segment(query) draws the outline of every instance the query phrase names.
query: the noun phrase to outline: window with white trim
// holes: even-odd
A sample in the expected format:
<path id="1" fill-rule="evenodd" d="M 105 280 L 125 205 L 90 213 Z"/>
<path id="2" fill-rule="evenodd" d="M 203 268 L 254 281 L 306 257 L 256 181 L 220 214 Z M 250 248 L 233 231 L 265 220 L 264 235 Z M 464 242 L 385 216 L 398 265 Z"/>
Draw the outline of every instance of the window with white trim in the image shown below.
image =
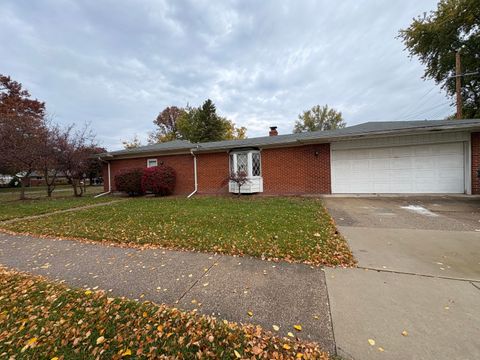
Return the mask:
<path id="1" fill-rule="evenodd" d="M 148 168 L 157 166 L 157 159 L 148 159 L 147 162 L 147 166 Z"/>
<path id="2" fill-rule="evenodd" d="M 230 174 L 241 172 L 245 172 L 249 178 L 261 177 L 261 155 L 259 150 L 243 150 L 239 151 L 235 151 L 231 152 L 229 157 L 230 161 Z"/>

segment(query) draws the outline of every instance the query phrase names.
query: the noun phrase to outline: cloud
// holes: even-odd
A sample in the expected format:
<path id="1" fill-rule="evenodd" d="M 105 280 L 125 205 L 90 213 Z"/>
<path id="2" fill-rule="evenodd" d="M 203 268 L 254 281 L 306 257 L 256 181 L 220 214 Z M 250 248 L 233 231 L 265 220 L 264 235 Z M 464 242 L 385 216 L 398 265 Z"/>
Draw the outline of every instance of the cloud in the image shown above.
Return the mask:
<path id="1" fill-rule="evenodd" d="M 328 104 L 342 111 L 348 124 L 356 124 L 364 121 L 443 117 L 451 113 L 450 103 L 440 91 L 432 90 L 433 84 L 422 80 L 423 68 L 416 60 L 409 59 L 397 37 L 398 30 L 407 27 L 413 17 L 436 7 L 436 1 L 347 1 L 339 3 L 326 1 L 169 1 L 147 0 L 101 1 L 47 0 L 35 2 L 24 0 L 4 0 L 0 5 L 0 41 L 8 56 L 0 56 L 0 70 L 25 85 L 35 97 L 45 101 L 48 109 L 56 121 L 64 124 L 90 122 L 101 142 L 110 149 L 120 148 L 120 139 L 130 138 L 136 133 L 145 138 L 157 113 L 167 106 L 199 105 L 207 98 L 212 98 L 221 114 L 233 119 L 238 125 L 247 126 L 249 137 L 266 135 L 270 125 L 278 125 L 280 133 L 290 132 L 298 113 L 316 104 Z"/>

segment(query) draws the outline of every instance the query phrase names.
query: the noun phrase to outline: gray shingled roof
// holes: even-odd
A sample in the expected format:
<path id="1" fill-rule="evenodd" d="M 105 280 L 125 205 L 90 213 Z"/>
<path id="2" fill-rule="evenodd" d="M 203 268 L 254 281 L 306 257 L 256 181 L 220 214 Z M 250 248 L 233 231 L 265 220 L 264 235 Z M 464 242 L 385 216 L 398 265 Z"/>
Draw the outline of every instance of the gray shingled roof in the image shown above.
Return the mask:
<path id="1" fill-rule="evenodd" d="M 188 141 L 175 141 L 151 145 L 128 150 L 116 151 L 101 155 L 103 157 L 133 155 L 145 153 L 182 152 L 187 152 L 192 149 L 196 152 L 224 150 L 246 147 L 258 147 L 267 146 L 271 147 L 302 143 L 307 143 L 335 141 L 339 141 L 343 138 L 348 138 L 364 136 L 397 133 L 403 133 L 415 131 L 456 130 L 463 130 L 480 129 L 480 119 L 470 120 L 440 120 L 406 121 L 368 122 L 336 130 L 308 132 L 296 134 L 291 134 L 251 138 L 240 140 L 231 140 L 202 143 L 191 143 Z"/>

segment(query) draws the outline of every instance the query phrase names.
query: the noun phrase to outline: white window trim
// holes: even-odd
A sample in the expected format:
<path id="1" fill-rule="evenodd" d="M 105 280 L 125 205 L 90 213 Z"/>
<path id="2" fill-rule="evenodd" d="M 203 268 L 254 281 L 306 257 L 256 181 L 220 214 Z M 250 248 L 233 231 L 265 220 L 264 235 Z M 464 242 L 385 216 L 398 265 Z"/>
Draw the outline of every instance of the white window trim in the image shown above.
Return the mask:
<path id="1" fill-rule="evenodd" d="M 158 162 L 157 159 L 147 159 L 147 168 L 158 166 Z M 150 165 L 150 162 L 155 162 L 155 165 Z"/>
<path id="2" fill-rule="evenodd" d="M 247 156 L 247 175 L 248 179 L 253 179 L 262 178 L 262 165 L 261 154 L 260 150 L 241 150 L 237 151 L 233 151 L 229 154 L 234 156 L 230 157 L 229 155 L 229 160 L 230 162 L 229 167 L 229 171 L 233 168 L 235 172 L 236 170 L 237 172 L 237 156 L 240 154 L 246 154 Z M 253 165 L 252 154 L 256 153 L 260 154 L 260 175 L 256 176 L 253 176 Z M 233 166 L 232 168 L 231 164 L 232 159 L 233 161 Z"/>

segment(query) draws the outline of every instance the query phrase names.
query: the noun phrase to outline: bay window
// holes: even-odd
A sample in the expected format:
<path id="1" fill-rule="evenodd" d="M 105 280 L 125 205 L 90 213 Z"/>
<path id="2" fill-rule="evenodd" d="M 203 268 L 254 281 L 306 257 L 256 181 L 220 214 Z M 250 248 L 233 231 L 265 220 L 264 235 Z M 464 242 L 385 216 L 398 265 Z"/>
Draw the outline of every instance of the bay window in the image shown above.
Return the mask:
<path id="1" fill-rule="evenodd" d="M 243 193 L 248 193 L 263 192 L 263 183 L 261 167 L 261 151 L 254 149 L 250 149 L 248 150 L 241 150 L 231 151 L 229 155 L 229 165 L 230 175 L 238 174 L 242 172 L 247 175 L 248 180 L 246 184 L 241 187 L 240 192 Z M 232 192 L 238 193 L 238 186 L 232 181 L 230 181 L 229 190 Z"/>

